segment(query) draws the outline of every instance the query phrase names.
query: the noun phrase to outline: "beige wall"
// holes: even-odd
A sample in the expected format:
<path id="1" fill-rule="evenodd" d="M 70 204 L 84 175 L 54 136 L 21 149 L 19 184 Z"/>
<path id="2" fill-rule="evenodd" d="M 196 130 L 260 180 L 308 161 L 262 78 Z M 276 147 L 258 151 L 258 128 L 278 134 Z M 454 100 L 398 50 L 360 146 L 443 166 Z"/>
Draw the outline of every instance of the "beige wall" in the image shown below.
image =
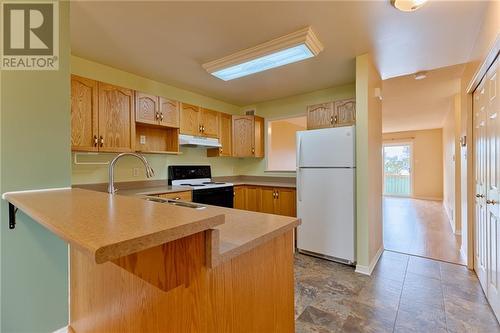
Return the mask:
<path id="1" fill-rule="evenodd" d="M 293 122 L 286 120 L 277 120 L 269 122 L 268 137 L 268 142 L 267 149 L 269 149 L 269 154 L 272 158 L 268 158 L 267 169 L 277 171 L 290 170 L 295 171 L 296 165 L 296 132 L 306 130 L 307 126 L 306 121 L 306 117 L 301 117 L 293 118 Z"/>
<path id="2" fill-rule="evenodd" d="M 461 94 L 460 98 L 461 110 L 461 126 L 460 131 L 461 135 L 467 137 L 467 147 L 462 147 L 460 161 L 461 169 L 460 182 L 463 195 L 461 197 L 461 217 L 464 225 L 462 228 L 462 251 L 468 256 L 468 267 L 472 269 L 473 247 L 468 245 L 473 243 L 473 235 L 470 231 L 474 220 L 474 209 L 473 200 L 474 191 L 472 143 L 472 98 L 467 92 L 467 88 L 471 80 L 481 64 L 485 59 L 500 33 L 500 1 L 489 1 L 485 16 L 479 29 L 476 41 L 471 53 L 471 58 L 464 71 L 461 81 Z M 465 224 L 468 225 L 466 229 Z"/>
<path id="3" fill-rule="evenodd" d="M 370 55 L 366 54 L 356 57 L 356 117 L 357 121 L 356 142 L 357 210 L 357 255 L 358 271 L 368 272 L 375 262 L 376 256 L 383 247 L 382 232 L 382 159 L 382 126 L 381 101 L 374 96 L 374 90 L 381 87 L 381 79 Z"/>
<path id="4" fill-rule="evenodd" d="M 384 143 L 411 142 L 413 150 L 413 197 L 423 199 L 442 200 L 443 196 L 443 158 L 442 129 L 437 129 L 384 133 L 383 138 Z"/>

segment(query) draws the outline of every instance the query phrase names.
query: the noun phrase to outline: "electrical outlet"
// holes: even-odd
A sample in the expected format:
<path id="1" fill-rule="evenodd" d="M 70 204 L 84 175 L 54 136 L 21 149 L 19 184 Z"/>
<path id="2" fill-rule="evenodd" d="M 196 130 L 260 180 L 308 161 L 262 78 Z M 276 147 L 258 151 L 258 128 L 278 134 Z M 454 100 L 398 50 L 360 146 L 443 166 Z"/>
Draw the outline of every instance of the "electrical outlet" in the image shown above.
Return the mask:
<path id="1" fill-rule="evenodd" d="M 139 168 L 133 168 L 132 171 L 133 177 L 137 177 L 139 173 Z"/>
<path id="2" fill-rule="evenodd" d="M 146 136 L 144 135 L 140 135 L 140 143 L 141 145 L 145 145 L 146 143 Z"/>

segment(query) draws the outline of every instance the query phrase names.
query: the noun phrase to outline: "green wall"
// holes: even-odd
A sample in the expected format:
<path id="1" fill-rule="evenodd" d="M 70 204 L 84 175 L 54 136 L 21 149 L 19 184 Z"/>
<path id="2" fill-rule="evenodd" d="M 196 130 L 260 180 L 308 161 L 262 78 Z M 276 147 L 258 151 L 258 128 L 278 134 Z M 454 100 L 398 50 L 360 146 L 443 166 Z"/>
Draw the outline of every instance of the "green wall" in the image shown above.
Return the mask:
<path id="1" fill-rule="evenodd" d="M 68 111 L 70 106 L 69 65 L 70 50 L 69 37 L 69 2 L 60 2 L 60 69 L 56 71 L 5 71 L 1 73 L 0 158 L 0 192 L 33 189 L 63 187 L 69 186 L 71 178 L 70 149 L 70 115 Z M 17 213 L 17 226 L 15 230 L 8 230 L 7 203 L 2 200 L 1 205 L 1 303 L 1 332 L 49 332 L 67 325 L 68 313 L 68 286 L 67 245 L 21 212 Z"/>
<path id="2" fill-rule="evenodd" d="M 338 99 L 352 98 L 355 97 L 355 85 L 354 83 L 321 90 L 260 103 L 244 107 L 243 110 L 255 109 L 257 115 L 264 117 L 267 120 L 277 119 L 290 116 L 295 116 L 306 115 L 306 106 L 332 101 Z M 245 158 L 238 161 L 237 172 L 245 175 L 289 176 L 295 176 L 295 172 L 265 172 L 266 168 L 266 159 Z"/>

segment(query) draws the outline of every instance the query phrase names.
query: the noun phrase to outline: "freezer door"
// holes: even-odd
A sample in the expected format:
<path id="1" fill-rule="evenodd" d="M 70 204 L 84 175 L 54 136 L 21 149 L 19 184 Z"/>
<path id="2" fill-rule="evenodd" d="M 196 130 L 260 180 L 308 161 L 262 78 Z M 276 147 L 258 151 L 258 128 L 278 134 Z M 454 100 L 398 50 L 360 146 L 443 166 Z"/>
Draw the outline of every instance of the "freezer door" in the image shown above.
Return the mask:
<path id="1" fill-rule="evenodd" d="M 302 223 L 297 229 L 297 245 L 298 249 L 325 255 L 349 261 L 355 262 L 355 169 L 313 169 L 298 169 L 297 182 L 297 209 L 298 217 L 302 219 Z"/>
<path id="2" fill-rule="evenodd" d="M 341 127 L 297 132 L 297 167 L 355 167 L 355 126 Z"/>

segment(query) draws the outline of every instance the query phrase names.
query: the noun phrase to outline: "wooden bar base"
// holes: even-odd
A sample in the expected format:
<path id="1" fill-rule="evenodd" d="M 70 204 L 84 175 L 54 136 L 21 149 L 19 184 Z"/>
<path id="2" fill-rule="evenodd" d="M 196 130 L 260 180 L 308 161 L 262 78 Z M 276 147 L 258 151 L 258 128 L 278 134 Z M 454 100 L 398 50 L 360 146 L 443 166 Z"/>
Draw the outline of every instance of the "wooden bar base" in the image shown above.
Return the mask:
<path id="1" fill-rule="evenodd" d="M 209 268 L 206 261 L 208 234 L 203 232 L 102 264 L 96 264 L 90 257 L 72 246 L 70 250 L 70 325 L 75 333 L 94 332 L 118 333 L 131 332 L 294 332 L 294 292 L 292 230 L 213 268 Z"/>

